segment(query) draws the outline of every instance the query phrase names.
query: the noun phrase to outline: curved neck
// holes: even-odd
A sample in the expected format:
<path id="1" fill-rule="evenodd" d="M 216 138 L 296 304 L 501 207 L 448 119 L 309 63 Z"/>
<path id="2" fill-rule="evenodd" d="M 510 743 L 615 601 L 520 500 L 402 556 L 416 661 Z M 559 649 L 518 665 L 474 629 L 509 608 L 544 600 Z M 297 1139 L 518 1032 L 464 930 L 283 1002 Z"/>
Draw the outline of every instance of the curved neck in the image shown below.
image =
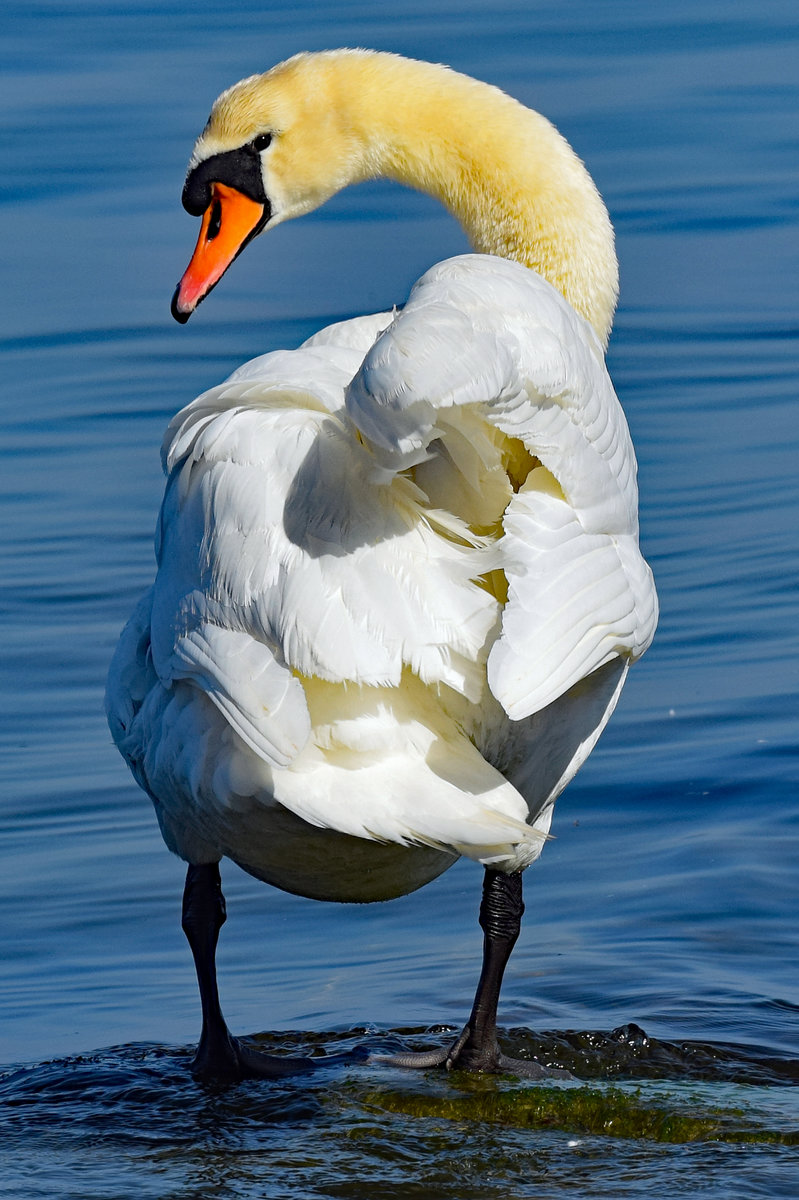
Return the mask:
<path id="1" fill-rule="evenodd" d="M 385 176 L 434 196 L 460 221 L 475 251 L 513 259 L 537 271 L 558 289 L 593 327 L 603 345 L 607 345 L 617 296 L 618 270 L 610 219 L 592 179 L 567 142 L 546 119 L 493 87 L 439 66 L 403 59 L 393 55 L 364 53 L 360 70 L 353 72 L 350 51 L 344 54 L 337 100 L 350 133 L 355 133 L 362 147 L 355 178 Z"/>

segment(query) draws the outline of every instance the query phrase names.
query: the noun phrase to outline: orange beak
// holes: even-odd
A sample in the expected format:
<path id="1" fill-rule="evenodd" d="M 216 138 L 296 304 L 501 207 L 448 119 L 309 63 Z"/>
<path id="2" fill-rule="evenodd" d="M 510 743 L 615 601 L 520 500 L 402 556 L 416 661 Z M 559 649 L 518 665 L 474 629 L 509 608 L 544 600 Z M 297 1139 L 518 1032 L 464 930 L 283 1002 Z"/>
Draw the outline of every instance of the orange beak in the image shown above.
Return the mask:
<path id="1" fill-rule="evenodd" d="M 264 222 L 265 206 L 232 187 L 216 182 L 211 185 L 211 201 L 203 214 L 200 233 L 192 258 L 174 293 L 171 310 L 177 322 L 185 323 L 199 303 L 205 298 L 247 243 L 259 231 Z"/>

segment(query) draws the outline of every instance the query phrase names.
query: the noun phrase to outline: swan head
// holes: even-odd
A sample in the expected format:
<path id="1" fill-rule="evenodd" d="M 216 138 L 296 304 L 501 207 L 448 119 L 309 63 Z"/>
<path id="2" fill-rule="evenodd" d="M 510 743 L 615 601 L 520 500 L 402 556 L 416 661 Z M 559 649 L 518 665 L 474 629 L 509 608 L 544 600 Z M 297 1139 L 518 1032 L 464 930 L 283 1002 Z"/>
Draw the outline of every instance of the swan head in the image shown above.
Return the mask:
<path id="1" fill-rule="evenodd" d="M 267 72 L 240 81 L 219 96 L 193 151 L 183 191 L 183 206 L 202 223 L 193 257 L 174 294 L 171 312 L 183 324 L 249 242 L 264 230 L 317 208 L 342 188 L 368 178 L 387 177 L 435 196 L 460 221 L 475 250 L 515 260 L 543 274 L 592 325 L 606 345 L 616 303 L 618 274 L 612 230 L 606 209 L 586 169 L 566 141 L 545 118 L 493 87 L 438 65 L 411 60 L 389 53 L 360 50 L 338 50 L 299 54 Z"/>
<path id="2" fill-rule="evenodd" d="M 369 174 L 363 138 L 340 93 L 340 71 L 329 68 L 340 65 L 340 55 L 352 55 L 355 72 L 363 56 L 358 51 L 301 54 L 263 74 L 246 78 L 223 92 L 214 104 L 208 121 L 194 148 L 182 195 L 183 208 L 202 219 L 198 241 L 190 263 L 175 292 L 172 303 L 173 316 L 183 324 L 249 242 L 266 229 L 319 207 L 339 190 Z"/>

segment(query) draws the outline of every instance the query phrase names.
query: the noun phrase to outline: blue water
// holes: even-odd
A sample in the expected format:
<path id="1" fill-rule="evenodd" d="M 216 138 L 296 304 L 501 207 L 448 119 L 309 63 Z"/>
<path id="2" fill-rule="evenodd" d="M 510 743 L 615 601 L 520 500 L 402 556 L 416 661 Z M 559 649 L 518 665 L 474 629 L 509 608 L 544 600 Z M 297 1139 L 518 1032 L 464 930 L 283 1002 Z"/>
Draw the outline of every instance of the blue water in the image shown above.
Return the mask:
<path id="1" fill-rule="evenodd" d="M 668 5 L 484 2 L 317 3 L 12 3 L 6 4 L 1 55 L 4 243 L 0 505 L 3 581 L 0 939 L 0 1181 L 12 1197 L 497 1196 L 797 1196 L 799 1192 L 798 754 L 799 504 L 799 25 L 793 0 L 673 0 Z M 205 1091 L 185 1070 L 200 1021 L 193 970 L 179 925 L 183 867 L 164 850 L 149 806 L 113 749 L 101 710 L 105 670 L 120 627 L 153 571 L 152 534 L 162 486 L 158 450 L 168 416 L 249 356 L 299 341 L 327 321 L 399 303 L 428 264 L 465 248 L 462 234 L 433 202 L 383 183 L 360 187 L 253 245 L 185 330 L 172 323 L 167 304 L 197 231 L 178 203 L 187 157 L 213 98 L 225 85 L 300 49 L 363 44 L 444 62 L 500 85 L 553 119 L 585 159 L 607 201 L 617 232 L 623 291 L 608 360 L 639 451 L 643 548 L 657 575 L 663 613 L 656 643 L 634 672 L 602 744 L 557 806 L 553 840 L 528 878 L 525 931 L 511 961 L 499 1019 L 523 1045 L 568 1062 L 581 1079 L 564 1118 L 553 1095 L 541 1125 L 525 1117 L 531 1084 L 457 1082 L 360 1066 L 323 1072 L 315 1080 Z M 478 965 L 478 869 L 461 863 L 425 890 L 390 905 L 339 909 L 286 896 L 226 869 L 229 918 L 218 954 L 223 1001 L 231 1027 L 292 1048 L 415 1044 L 428 1026 L 455 1025 L 467 1015 Z M 717 1128 L 668 1125 L 664 1141 L 622 1119 L 623 1097 L 670 1117 L 724 1111 Z M 577 1120 L 593 1089 L 605 1089 L 616 1124 Z M 514 1099 L 510 1117 L 490 1108 L 502 1095 Z"/>

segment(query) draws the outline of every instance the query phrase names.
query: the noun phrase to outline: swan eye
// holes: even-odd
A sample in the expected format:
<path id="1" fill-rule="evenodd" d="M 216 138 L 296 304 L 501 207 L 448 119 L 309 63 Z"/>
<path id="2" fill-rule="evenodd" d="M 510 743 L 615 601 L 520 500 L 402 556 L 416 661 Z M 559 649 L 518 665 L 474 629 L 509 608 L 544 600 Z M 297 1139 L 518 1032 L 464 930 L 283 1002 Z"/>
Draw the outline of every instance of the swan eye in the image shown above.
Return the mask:
<path id="1" fill-rule="evenodd" d="M 219 234 L 221 227 L 222 206 L 218 199 L 214 199 L 212 203 L 212 207 L 206 236 L 208 241 L 213 240 Z"/>
<path id="2" fill-rule="evenodd" d="M 272 138 L 272 133 L 263 133 L 254 138 L 251 144 L 253 148 L 256 152 L 260 152 L 266 149 L 271 144 Z"/>

